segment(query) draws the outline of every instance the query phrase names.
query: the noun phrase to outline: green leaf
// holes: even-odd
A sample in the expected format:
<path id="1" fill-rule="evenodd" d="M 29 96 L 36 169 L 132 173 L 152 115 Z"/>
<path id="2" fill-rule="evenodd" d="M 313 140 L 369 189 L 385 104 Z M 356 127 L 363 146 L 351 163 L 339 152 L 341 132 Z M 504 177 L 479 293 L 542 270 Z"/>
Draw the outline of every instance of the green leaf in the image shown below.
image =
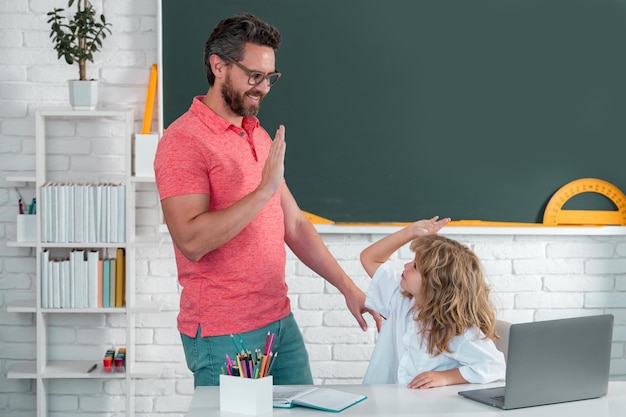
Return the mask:
<path id="1" fill-rule="evenodd" d="M 76 6 L 74 15 L 69 17 L 59 14 L 65 10 L 61 8 L 55 8 L 46 15 L 50 17 L 47 22 L 50 26 L 50 37 L 59 59 L 63 58 L 69 65 L 78 62 L 82 65 L 84 60 L 93 61 L 93 53 L 99 51 L 102 46 L 102 41 L 111 32 L 110 28 L 111 24 L 107 22 L 104 14 L 97 14 L 93 6 L 89 1 L 81 0 L 68 0 L 68 8 Z"/>

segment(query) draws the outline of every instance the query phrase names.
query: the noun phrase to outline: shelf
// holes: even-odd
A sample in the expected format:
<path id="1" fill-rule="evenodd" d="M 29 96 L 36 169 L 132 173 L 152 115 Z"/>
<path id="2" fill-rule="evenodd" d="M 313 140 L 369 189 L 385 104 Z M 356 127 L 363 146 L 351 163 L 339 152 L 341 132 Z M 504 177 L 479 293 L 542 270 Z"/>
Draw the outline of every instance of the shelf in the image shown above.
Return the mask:
<path id="1" fill-rule="evenodd" d="M 131 308 L 127 306 L 123 307 L 97 308 L 51 308 L 41 309 L 42 313 L 53 314 L 72 313 L 101 314 L 106 313 L 117 314 L 130 313 L 128 312 L 136 313 L 140 312 L 147 313 L 160 312 L 162 308 L 161 302 L 155 302 L 147 301 L 145 302 L 137 302 L 136 305 Z"/>
<path id="2" fill-rule="evenodd" d="M 135 248 L 158 246 L 164 237 L 160 235 L 135 238 L 136 228 L 136 189 L 138 183 L 154 183 L 154 178 L 132 177 L 132 139 L 134 127 L 134 112 L 132 108 L 78 110 L 63 108 L 37 109 L 35 116 L 35 173 L 23 172 L 9 177 L 9 181 L 34 183 L 36 202 L 46 203 L 46 199 L 41 199 L 42 186 L 54 179 L 47 166 L 50 155 L 45 149 L 57 138 L 48 137 L 46 130 L 50 119 L 68 120 L 76 124 L 86 121 L 93 123 L 121 124 L 124 128 L 123 134 L 117 129 L 111 129 L 110 139 L 124 143 L 124 153 L 115 155 L 123 165 L 123 170 L 115 168 L 115 179 L 126 187 L 124 204 L 125 226 L 123 234 L 111 235 L 125 242 L 43 242 L 40 238 L 54 236 L 37 233 L 37 241 L 21 242 L 8 242 L 7 247 L 34 248 L 36 252 L 36 281 L 29 300 L 15 300 L 7 304 L 7 312 L 34 314 L 36 337 L 36 356 L 34 360 L 12 364 L 7 374 L 9 379 L 33 379 L 37 396 L 36 417 L 47 417 L 51 415 L 48 404 L 48 381 L 57 379 L 109 379 L 126 380 L 126 417 L 134 416 L 134 378 L 158 378 L 160 374 L 159 367 L 151 364 L 136 364 L 132 354 L 128 359 L 126 370 L 105 372 L 101 356 L 92 361 L 78 360 L 51 360 L 53 350 L 49 344 L 49 340 L 61 337 L 57 326 L 51 324 L 49 318 L 64 314 L 74 315 L 113 315 L 124 318 L 124 344 L 130 352 L 134 351 L 136 336 L 136 320 L 132 315 L 141 312 L 160 312 L 161 304 L 154 302 L 134 303 L 135 279 Z M 46 282 L 50 288 L 42 286 L 42 263 L 51 259 L 41 253 L 47 249 L 46 255 L 62 258 L 73 250 L 99 250 L 102 256 L 110 258 L 117 247 L 125 250 L 125 287 L 127 299 L 132 306 L 98 308 L 69 308 L 43 308 L 37 304 L 38 294 L 59 284 Z M 73 172 L 70 168 L 62 181 L 80 180 L 81 171 Z M 99 165 L 91 161 L 100 172 L 108 173 L 109 159 L 103 158 Z M 107 141 L 109 137 L 86 137 L 84 140 Z M 95 339 L 88 347 L 104 349 Z M 105 321 L 100 326 L 105 334 L 110 327 Z M 41 218 L 37 218 L 37 226 L 42 227 Z M 94 356 L 85 352 L 80 358 Z M 66 290 L 76 290 L 77 285 Z M 97 368 L 89 373 L 95 363 Z M 75 137 L 82 136 L 78 132 Z"/>
<path id="3" fill-rule="evenodd" d="M 36 178 L 34 174 L 32 175 L 12 176 L 8 176 L 6 179 L 7 182 L 31 183 L 32 183 L 36 182 Z"/>
<path id="4" fill-rule="evenodd" d="M 103 308 L 51 308 L 41 309 L 41 313 L 51 314 L 74 313 L 97 314 L 118 314 L 131 312 L 134 313 L 156 313 L 162 311 L 163 306 L 161 302 L 153 301 L 139 301 L 131 308 L 127 307 Z M 36 311 L 35 300 L 21 300 L 8 303 L 7 308 L 7 312 L 12 313 L 35 313 Z"/>
<path id="5" fill-rule="evenodd" d="M 126 113 L 130 111 L 131 109 L 127 107 L 104 109 L 104 108 L 92 110 L 88 109 L 82 110 L 76 110 L 69 107 L 67 108 L 43 108 L 38 110 L 39 115 L 43 117 L 76 118 L 76 117 L 81 118 L 81 117 L 88 118 L 104 118 L 109 117 L 118 119 L 124 117 Z"/>
<path id="6" fill-rule="evenodd" d="M 96 249 L 103 248 L 103 249 L 110 248 L 126 248 L 127 246 L 126 242 L 106 243 L 93 242 L 85 243 L 77 243 L 67 242 L 59 243 L 45 242 L 41 242 L 41 248 L 55 248 L 80 249 L 82 248 L 87 249 L 92 248 Z"/>
<path id="7" fill-rule="evenodd" d="M 13 301 L 7 304 L 7 312 L 12 313 L 35 313 L 36 311 L 35 300 L 22 300 L 18 301 Z"/>
<path id="8" fill-rule="evenodd" d="M 99 242 L 81 243 L 63 242 L 63 243 L 41 242 L 41 248 L 66 248 L 70 249 L 91 248 L 125 248 L 129 246 L 126 242 L 108 243 L 97 243 Z M 163 236 L 159 235 L 151 236 L 145 235 L 147 236 L 136 236 L 132 244 L 135 247 L 139 248 L 158 247 L 163 241 Z M 15 241 L 6 241 L 6 247 L 28 247 L 33 248 L 37 246 L 36 242 L 32 241 L 25 241 L 21 242 Z M 164 232 L 167 232 L 166 227 Z"/>
<path id="9" fill-rule="evenodd" d="M 110 372 L 104 372 L 102 366 L 102 360 L 96 361 L 49 361 L 43 369 L 42 377 L 46 379 L 66 379 L 87 378 L 91 379 L 96 378 L 107 378 L 105 379 L 125 378 L 126 374 L 125 372 L 117 372 L 113 370 Z M 98 368 L 91 373 L 87 373 L 94 363 L 98 363 Z"/>
<path id="10" fill-rule="evenodd" d="M 6 244 L 7 247 L 29 247 L 33 248 L 36 247 L 36 242 L 32 241 L 7 241 Z"/>
<path id="11" fill-rule="evenodd" d="M 21 362 L 15 364 L 11 366 L 7 374 L 7 379 L 34 379 L 37 377 L 36 370 L 36 362 Z"/>
<path id="12" fill-rule="evenodd" d="M 98 313 L 102 314 L 105 313 L 120 314 L 127 313 L 127 307 L 110 307 L 108 308 L 45 308 L 41 309 L 41 312 L 47 314 L 73 313 Z"/>
<path id="13" fill-rule="evenodd" d="M 131 177 L 131 181 L 138 183 L 155 183 L 155 179 L 154 177 L 140 176 L 133 176 L 135 177 Z"/>
<path id="14" fill-rule="evenodd" d="M 73 242 L 65 242 L 61 243 L 49 242 L 41 242 L 42 248 L 67 248 L 71 249 L 88 248 L 125 248 L 129 245 L 125 242 L 102 243 L 96 242 L 81 243 Z M 163 236 L 137 236 L 132 244 L 136 247 L 158 247 L 163 241 Z M 8 241 L 6 246 L 13 247 L 36 247 L 36 242 L 32 241 L 26 241 L 22 242 L 14 241 Z"/>
<path id="15" fill-rule="evenodd" d="M 126 378 L 127 373 L 116 371 L 114 368 L 110 371 L 104 371 L 101 361 L 50 361 L 44 368 L 42 374 L 42 378 L 47 379 L 119 379 Z M 21 362 L 13 365 L 9 370 L 7 374 L 7 379 L 37 379 L 36 364 L 33 362 Z M 161 366 L 157 364 L 147 363 L 135 363 L 133 367 L 133 372 L 127 376 L 135 379 L 158 378 L 161 376 Z M 93 372 L 87 373 L 94 363 L 98 363 L 98 367 Z"/>

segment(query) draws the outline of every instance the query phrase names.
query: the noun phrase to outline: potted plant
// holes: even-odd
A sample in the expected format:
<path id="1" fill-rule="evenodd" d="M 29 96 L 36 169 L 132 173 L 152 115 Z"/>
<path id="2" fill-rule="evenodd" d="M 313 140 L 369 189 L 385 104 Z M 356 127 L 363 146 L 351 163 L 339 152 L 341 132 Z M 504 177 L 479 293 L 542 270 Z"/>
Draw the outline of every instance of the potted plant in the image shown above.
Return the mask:
<path id="1" fill-rule="evenodd" d="M 69 80 L 70 96 L 70 102 L 74 108 L 95 108 L 97 101 L 97 80 L 88 80 L 86 74 L 86 67 L 87 61 L 93 62 L 93 54 L 101 49 L 102 42 L 111 32 L 110 28 L 111 24 L 107 22 L 103 13 L 98 17 L 92 4 L 87 0 L 68 0 L 68 9 L 76 4 L 76 11 L 72 18 L 61 14 L 66 10 L 58 7 L 46 14 L 50 17 L 47 23 L 51 25 L 50 35 L 59 59 L 63 58 L 69 66 L 78 63 L 79 71 L 79 80 Z M 95 96 L 86 98 L 80 94 L 84 91 Z"/>

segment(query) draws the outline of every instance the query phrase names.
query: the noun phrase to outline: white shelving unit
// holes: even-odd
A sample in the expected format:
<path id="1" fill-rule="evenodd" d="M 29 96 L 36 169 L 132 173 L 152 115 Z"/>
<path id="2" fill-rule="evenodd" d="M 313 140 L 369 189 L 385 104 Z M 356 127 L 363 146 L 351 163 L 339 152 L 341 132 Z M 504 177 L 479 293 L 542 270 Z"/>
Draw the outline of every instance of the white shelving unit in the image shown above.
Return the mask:
<path id="1" fill-rule="evenodd" d="M 37 202 L 41 202 L 41 186 L 50 180 L 49 175 L 47 144 L 47 123 L 52 120 L 78 123 L 87 121 L 91 123 L 107 122 L 123 126 L 124 152 L 124 172 L 118 174 L 126 188 L 125 205 L 125 235 L 123 243 L 52 243 L 42 242 L 41 217 L 38 212 L 36 220 L 37 228 L 35 242 L 9 242 L 7 246 L 35 248 L 36 257 L 36 285 L 32 300 L 11 303 L 7 308 L 8 313 L 34 314 L 36 327 L 36 359 L 32 361 L 14 364 L 8 372 L 7 379 L 36 379 L 37 417 L 48 417 L 48 385 L 51 380 L 66 379 L 125 379 L 126 415 L 130 417 L 134 415 L 135 403 L 135 380 L 141 378 L 158 378 L 161 372 L 160 367 L 147 363 L 137 363 L 135 359 L 135 330 L 136 313 L 159 312 L 161 307 L 158 303 L 140 302 L 135 301 L 135 250 L 155 243 L 143 236 L 138 240 L 135 231 L 135 185 L 146 180 L 132 176 L 132 139 L 134 124 L 133 109 L 104 110 L 41 109 L 36 112 L 35 153 L 35 173 L 29 172 L 7 178 L 8 181 L 34 184 Z M 77 248 L 104 249 L 124 248 L 126 253 L 125 272 L 125 306 L 108 308 L 42 308 L 41 295 L 41 254 L 44 249 L 69 250 Z M 49 355 L 49 343 L 52 333 L 49 322 L 50 318 L 60 314 L 119 314 L 125 316 L 126 367 L 124 372 L 103 372 L 102 359 L 108 346 L 102 346 L 100 356 L 89 361 L 79 360 L 57 360 Z M 90 373 L 86 372 L 94 363 L 98 363 L 97 369 Z M 73 178 L 80 183 L 84 178 Z M 79 132 L 75 138 L 81 140 Z"/>

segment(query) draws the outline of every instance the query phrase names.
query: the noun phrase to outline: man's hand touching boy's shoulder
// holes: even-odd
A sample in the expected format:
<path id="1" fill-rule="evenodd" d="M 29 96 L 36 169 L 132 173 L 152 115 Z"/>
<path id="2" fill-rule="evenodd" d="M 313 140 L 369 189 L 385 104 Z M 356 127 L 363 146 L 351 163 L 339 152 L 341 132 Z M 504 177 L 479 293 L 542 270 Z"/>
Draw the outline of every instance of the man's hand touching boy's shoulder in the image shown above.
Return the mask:
<path id="1" fill-rule="evenodd" d="M 367 331 L 368 326 L 363 315 L 369 313 L 373 318 L 375 322 L 377 330 L 380 331 L 383 321 L 383 319 L 380 314 L 366 307 L 365 306 L 365 302 L 366 294 L 355 286 L 354 285 L 353 291 L 345 295 L 347 307 L 356 319 L 363 331 Z"/>

